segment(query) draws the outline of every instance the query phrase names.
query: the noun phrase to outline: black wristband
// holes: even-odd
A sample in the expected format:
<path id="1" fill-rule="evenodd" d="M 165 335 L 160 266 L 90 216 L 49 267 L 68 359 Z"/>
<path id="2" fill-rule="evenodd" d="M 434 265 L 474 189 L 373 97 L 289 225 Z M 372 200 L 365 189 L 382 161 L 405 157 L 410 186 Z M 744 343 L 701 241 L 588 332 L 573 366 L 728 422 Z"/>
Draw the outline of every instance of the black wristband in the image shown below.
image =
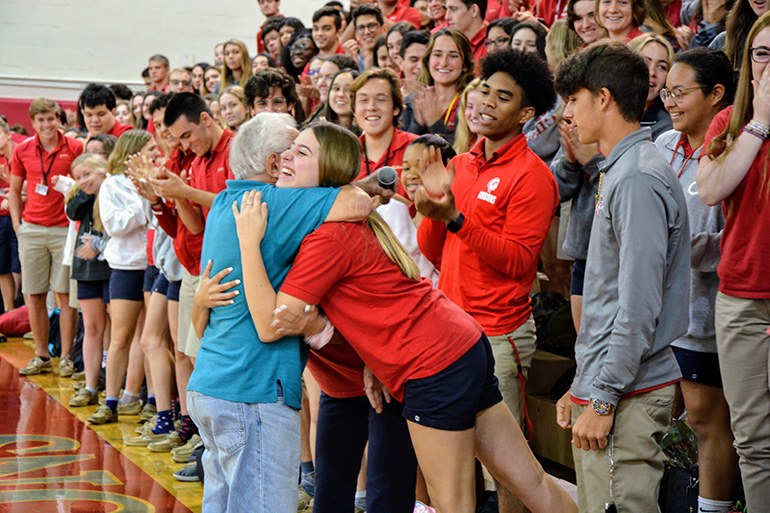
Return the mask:
<path id="1" fill-rule="evenodd" d="M 457 233 L 461 228 L 465 219 L 464 215 L 461 212 L 458 216 L 447 224 L 447 230 L 452 233 Z"/>

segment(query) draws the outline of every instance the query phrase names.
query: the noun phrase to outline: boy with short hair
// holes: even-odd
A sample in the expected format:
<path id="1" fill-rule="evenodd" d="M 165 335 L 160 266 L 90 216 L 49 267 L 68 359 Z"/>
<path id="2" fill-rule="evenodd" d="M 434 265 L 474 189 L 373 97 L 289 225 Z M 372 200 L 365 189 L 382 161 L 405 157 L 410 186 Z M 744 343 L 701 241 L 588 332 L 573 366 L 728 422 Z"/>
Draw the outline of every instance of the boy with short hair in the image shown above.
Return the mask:
<path id="1" fill-rule="evenodd" d="M 107 134 L 119 137 L 125 132 L 133 128 L 128 125 L 123 125 L 116 120 L 114 113 L 116 105 L 116 97 L 109 87 L 101 84 L 91 83 L 83 91 L 79 99 L 79 104 L 82 110 L 84 121 L 90 137 L 103 134 Z"/>
<path id="2" fill-rule="evenodd" d="M 603 154 L 607 156 L 601 174 L 587 258 L 581 322 L 576 346 L 577 370 L 571 389 L 557 404 L 557 420 L 561 427 L 572 430 L 580 512 L 603 512 L 605 503 L 615 501 L 619 511 L 658 511 L 657 501 L 665 458 L 657 442 L 669 425 L 675 384 L 682 376 L 669 344 L 686 332 L 688 327 L 690 240 L 685 199 L 675 173 L 652 143 L 649 128 L 640 128 L 649 87 L 649 74 L 643 59 L 621 43 L 596 43 L 565 61 L 558 71 L 556 85 L 566 104 L 564 118 L 575 125 L 581 144 L 598 143 Z"/>

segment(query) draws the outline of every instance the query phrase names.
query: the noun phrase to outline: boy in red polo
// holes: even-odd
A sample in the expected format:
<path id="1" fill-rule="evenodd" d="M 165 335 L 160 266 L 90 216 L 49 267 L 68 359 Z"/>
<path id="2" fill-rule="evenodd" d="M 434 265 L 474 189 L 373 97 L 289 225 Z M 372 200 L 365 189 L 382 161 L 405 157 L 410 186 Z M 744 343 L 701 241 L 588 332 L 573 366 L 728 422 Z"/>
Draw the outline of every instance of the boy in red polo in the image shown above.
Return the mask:
<path id="1" fill-rule="evenodd" d="M 29 364 L 19 370 L 23 376 L 53 371 L 48 348 L 49 322 L 45 298 L 50 287 L 54 292 L 61 309 L 60 324 L 62 348 L 58 374 L 66 377 L 74 373 L 74 366 L 69 356 L 77 324 L 77 311 L 69 307 L 69 267 L 62 264 L 67 233 L 68 221 L 64 211 L 63 195 L 53 190 L 52 177 L 60 175 L 69 175 L 72 162 L 83 152 L 82 142 L 64 136 L 58 129 L 60 107 L 50 99 L 38 98 L 31 103 L 29 113 L 36 135 L 17 146 L 14 150 L 11 167 L 9 206 L 13 227 L 18 239 L 19 254 L 22 270 L 22 292 L 29 295 L 29 318 L 34 338 L 36 355 Z M 25 180 L 27 184 L 27 200 L 22 217 L 21 189 Z"/>
<path id="2" fill-rule="evenodd" d="M 557 185 L 548 167 L 528 147 L 522 128 L 526 122 L 552 108 L 556 98 L 550 72 L 545 62 L 534 56 L 507 48 L 494 53 L 482 60 L 482 75 L 479 135 L 484 136 L 469 152 L 457 156 L 451 162 L 455 175 L 451 190 L 447 187 L 442 197 L 432 198 L 422 189 L 415 194 L 416 208 L 425 216 L 418 230 L 418 242 L 422 253 L 433 262 L 442 262 L 438 288 L 480 323 L 489 337 L 495 360 L 495 371 L 504 400 L 518 421 L 522 420 L 524 409 L 523 385 L 535 348 L 536 336 L 529 295 L 537 270 L 538 258 L 559 201 Z M 500 512 L 514 511 L 515 498 L 499 487 Z"/>
<path id="3" fill-rule="evenodd" d="M 119 137 L 125 132 L 133 128 L 128 125 L 123 125 L 117 121 L 114 114 L 116 105 L 116 99 L 114 93 L 108 86 L 92 83 L 87 86 L 83 91 L 78 101 L 82 111 L 86 127 L 89 133 L 89 138 L 96 135 L 107 134 Z"/>

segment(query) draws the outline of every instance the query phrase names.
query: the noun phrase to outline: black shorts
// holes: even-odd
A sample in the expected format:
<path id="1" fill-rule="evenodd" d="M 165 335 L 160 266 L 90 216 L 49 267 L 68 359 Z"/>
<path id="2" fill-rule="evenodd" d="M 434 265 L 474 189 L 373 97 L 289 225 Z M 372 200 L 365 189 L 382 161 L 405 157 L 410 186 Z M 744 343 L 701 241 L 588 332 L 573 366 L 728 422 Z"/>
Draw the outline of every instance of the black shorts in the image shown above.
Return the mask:
<path id="1" fill-rule="evenodd" d="M 684 380 L 721 389 L 723 387 L 719 365 L 718 353 L 713 353 L 699 352 L 672 346 L 673 351 L 679 365 Z"/>
<path id="2" fill-rule="evenodd" d="M 151 288 L 151 293 L 157 293 L 166 296 L 169 284 L 169 282 L 166 278 L 162 273 L 158 273 L 153 284 Z"/>
<path id="3" fill-rule="evenodd" d="M 159 269 L 153 266 L 148 265 L 144 273 L 142 292 L 152 292 L 153 286 L 156 280 L 160 273 Z"/>
<path id="4" fill-rule="evenodd" d="M 424 426 L 449 431 L 461 431 L 475 427 L 476 414 L 500 402 L 502 398 L 494 372 L 494 359 L 490 345 L 486 335 L 482 334 L 481 339 L 459 359 L 443 370 L 432 376 L 407 381 L 405 385 L 403 415 L 406 419 Z"/>
<path id="5" fill-rule="evenodd" d="M 174 301 L 179 302 L 180 291 L 181 285 L 181 280 L 177 281 L 170 281 L 168 287 L 166 295 L 168 301 Z"/>
<path id="6" fill-rule="evenodd" d="M 571 289 L 570 294 L 574 295 L 583 296 L 583 291 L 584 279 L 586 264 L 586 259 L 575 259 L 573 265 L 571 281 Z"/>
<path id="7" fill-rule="evenodd" d="M 14 273 L 20 273 L 21 269 L 18 252 L 18 242 L 12 224 L 11 216 L 0 216 L 0 275 L 4 275 Z"/>
<path id="8" fill-rule="evenodd" d="M 144 302 L 143 289 L 143 284 L 145 271 L 137 270 L 122 270 L 112 269 L 109 284 L 110 300 L 126 300 Z"/>
<path id="9" fill-rule="evenodd" d="M 110 291 L 109 286 L 110 280 L 86 281 L 77 280 L 77 300 L 102 299 L 104 303 L 109 303 L 110 297 Z"/>

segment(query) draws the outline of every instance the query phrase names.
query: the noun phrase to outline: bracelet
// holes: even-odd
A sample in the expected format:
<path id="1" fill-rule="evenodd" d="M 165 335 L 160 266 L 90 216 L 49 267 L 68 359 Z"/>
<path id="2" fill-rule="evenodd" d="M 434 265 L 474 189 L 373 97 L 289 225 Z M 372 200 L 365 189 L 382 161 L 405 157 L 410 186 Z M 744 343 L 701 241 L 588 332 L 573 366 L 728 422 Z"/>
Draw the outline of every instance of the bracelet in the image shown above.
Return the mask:
<path id="1" fill-rule="evenodd" d="M 754 119 L 751 119 L 747 125 L 748 126 L 752 126 L 750 127 L 755 128 L 761 132 L 768 133 L 770 133 L 770 126 L 759 122 Z"/>
<path id="2" fill-rule="evenodd" d="M 768 139 L 768 133 L 764 133 L 759 131 L 753 127 L 746 125 L 743 129 L 743 131 L 761 139 L 763 141 Z"/>
<path id="3" fill-rule="evenodd" d="M 334 326 L 325 315 L 321 314 L 321 316 L 325 321 L 325 328 L 320 332 L 310 336 L 305 336 L 305 341 L 313 350 L 318 350 L 328 344 L 334 333 Z"/>
<path id="4" fill-rule="evenodd" d="M 158 201 L 152 204 L 151 203 L 151 208 L 154 209 L 157 207 L 155 206 L 161 205 L 162 207 L 162 199 L 158 199 Z"/>

